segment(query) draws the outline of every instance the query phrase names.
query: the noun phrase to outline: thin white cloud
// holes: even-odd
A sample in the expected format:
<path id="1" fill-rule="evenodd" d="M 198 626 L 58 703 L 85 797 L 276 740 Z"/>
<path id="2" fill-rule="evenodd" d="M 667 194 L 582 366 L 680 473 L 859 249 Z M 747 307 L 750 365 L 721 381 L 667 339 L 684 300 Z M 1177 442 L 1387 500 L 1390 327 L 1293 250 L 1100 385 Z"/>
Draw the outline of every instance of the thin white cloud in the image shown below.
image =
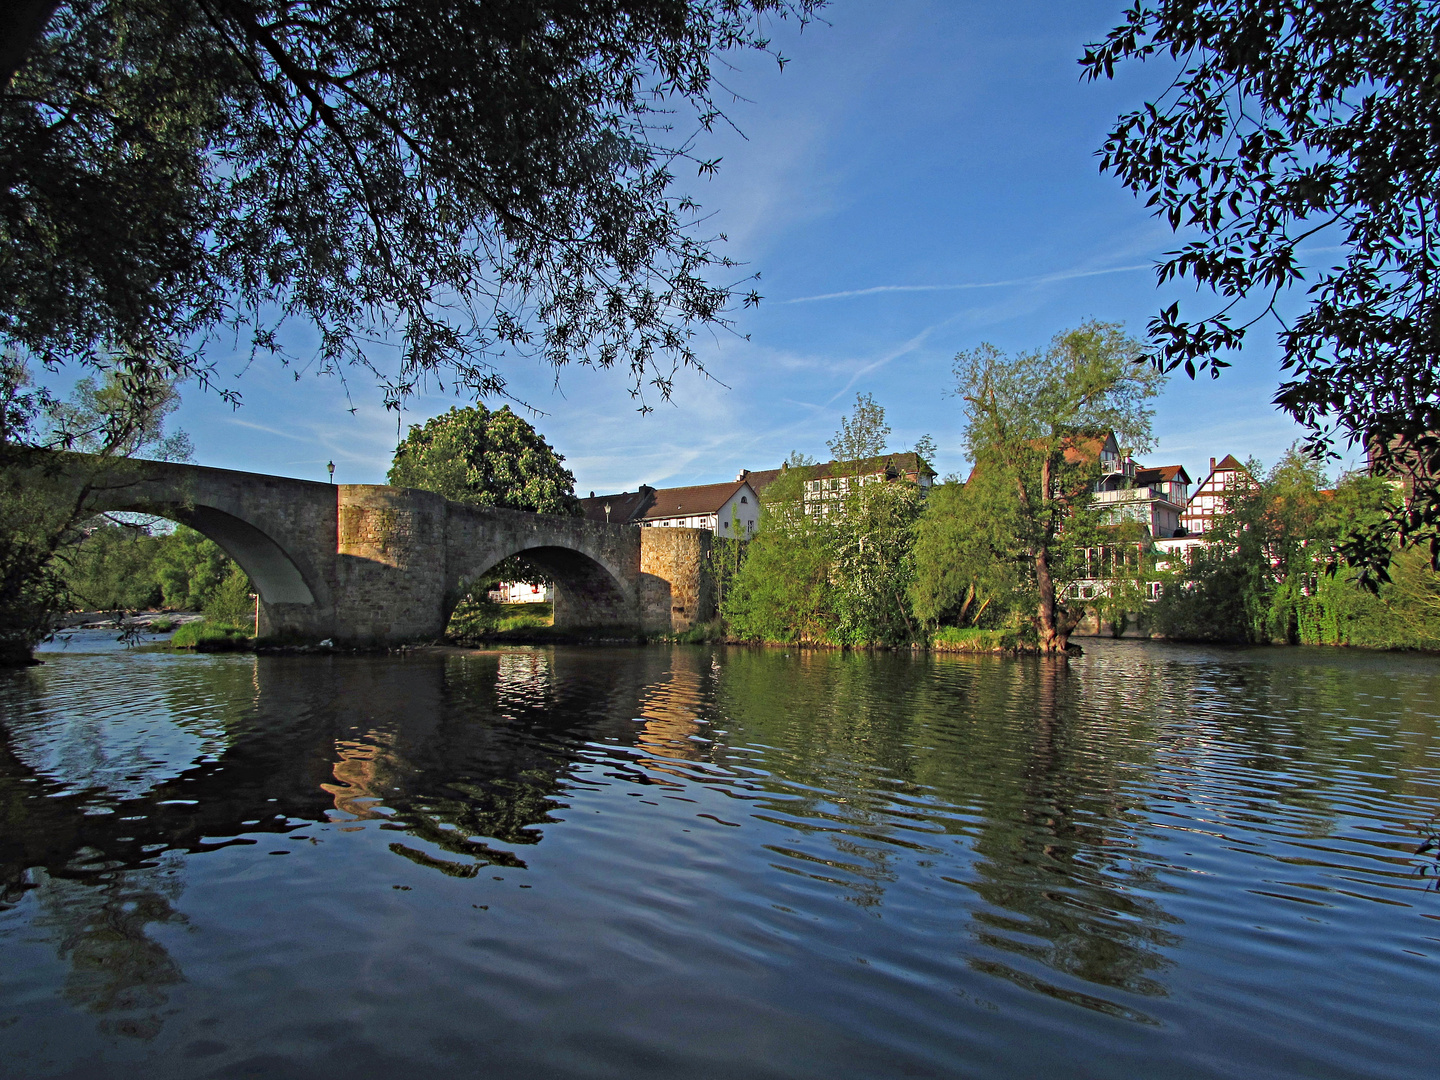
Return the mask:
<path id="1" fill-rule="evenodd" d="M 1095 270 L 1083 270 L 1077 269 L 1029 277 L 987 282 L 923 285 L 884 285 L 775 301 L 779 304 L 795 304 L 889 293 L 960 291 L 1041 285 L 1070 280 L 1149 269 L 1153 268 L 1153 262 Z"/>

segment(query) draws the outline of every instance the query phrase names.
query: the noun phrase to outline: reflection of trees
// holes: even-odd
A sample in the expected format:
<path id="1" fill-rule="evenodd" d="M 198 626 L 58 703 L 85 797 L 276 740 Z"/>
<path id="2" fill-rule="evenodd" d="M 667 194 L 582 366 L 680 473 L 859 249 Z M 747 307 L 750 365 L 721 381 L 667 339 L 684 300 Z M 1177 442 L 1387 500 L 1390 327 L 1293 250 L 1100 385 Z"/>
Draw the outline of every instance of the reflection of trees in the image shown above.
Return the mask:
<path id="1" fill-rule="evenodd" d="M 161 1029 L 168 988 L 184 981 L 182 972 L 163 946 L 149 937 L 146 928 L 153 924 L 177 924 L 185 921 L 172 905 L 181 889 L 175 880 L 152 871 L 132 871 L 92 881 L 52 877 L 41 873 L 34 894 L 40 910 L 30 926 L 52 942 L 59 957 L 70 965 L 62 995 L 70 1004 L 99 1015 L 103 1032 L 141 1039 L 153 1038 Z"/>
<path id="2" fill-rule="evenodd" d="M 1126 772 L 1144 763 L 1127 759 L 1145 740 L 1125 737 L 1124 728 L 1138 722 L 1131 706 L 1152 698 L 1144 695 L 1117 708 L 1088 700 L 1066 660 L 1045 658 L 1009 666 L 1000 702 L 991 690 L 981 708 L 1005 710 L 1011 719 L 992 748 L 993 777 L 985 794 L 986 814 L 973 848 L 981 857 L 969 886 L 990 905 L 974 912 L 979 943 L 1014 959 L 975 957 L 974 966 L 1029 988 L 1091 1008 L 1140 1020 L 1144 1015 L 1106 998 L 1038 976 L 1033 965 L 1092 984 L 1146 996 L 1166 993 L 1156 976 L 1167 964 L 1162 949 L 1179 941 L 1167 927 L 1176 922 L 1151 895 L 1159 886 L 1156 867 L 1141 856 L 1132 817 L 1126 813 Z"/>
<path id="3" fill-rule="evenodd" d="M 976 968 L 1038 992 L 1131 1019 L 1145 1019 L 1132 999 L 1164 994 L 1166 956 L 1179 930 L 1163 906 L 1171 884 L 1150 852 L 1148 826 L 1172 814 L 1219 834 L 1283 816 L 1282 829 L 1325 832 L 1337 815 L 1328 793 L 1367 761 L 1375 789 L 1405 795 L 1404 762 L 1433 760 L 1434 720 L 1404 726 L 1401 739 L 1385 717 L 1433 714 L 1433 702 L 1398 699 L 1383 671 L 1291 674 L 1276 665 L 1172 664 L 1141 653 L 1070 665 L 1041 660 L 655 648 L 511 651 L 393 660 L 311 658 L 170 662 L 146 670 L 157 714 L 219 734 L 161 772 L 115 772 L 124 762 L 59 755 L 83 776 L 120 777 L 112 788 L 73 789 L 63 771 L 48 776 L 0 739 L 0 883 L 10 904 L 34 888 L 38 921 L 70 968 L 70 999 L 141 1035 L 181 973 L 146 928 L 174 921 L 180 875 L 160 879 L 158 862 L 314 822 L 385 831 L 393 854 L 444 874 L 469 878 L 487 864 L 516 868 L 566 806 L 566 793 L 606 775 L 636 784 L 699 784 L 746 803 L 745 813 L 785 830 L 768 851 L 772 864 L 878 914 L 907 866 L 958 865 L 947 880 L 968 903 L 954 905 L 954 942 Z M 39 674 L 20 673 L 0 687 L 6 731 L 24 722 Z M 76 698 L 101 715 L 117 703 L 89 686 Z M 1374 840 L 1375 858 L 1405 859 Z"/>
<path id="4" fill-rule="evenodd" d="M 765 763 L 777 776 L 763 785 L 777 797 L 766 805 L 766 819 L 829 841 L 830 851 L 773 849 L 787 861 L 779 867 L 843 885 L 860 904 L 880 905 L 896 861 L 907 853 L 919 860 L 942 850 L 938 835 L 964 835 L 979 858 L 964 883 L 986 903 L 972 915 L 984 954 L 974 961 L 988 972 L 1079 1003 L 1129 1015 L 1129 1011 L 1090 992 L 1055 985 L 1055 975 L 1143 994 L 1164 993 L 1154 974 L 1162 968 L 1173 921 L 1154 900 L 1135 892 L 1156 887 L 1154 870 L 1135 855 L 1134 819 L 1125 810 L 1126 773 L 1144 763 L 1124 760 L 1128 750 L 1108 742 L 1108 720 L 1080 706 L 1064 661 L 955 657 L 918 658 L 812 653 L 786 663 L 767 653 L 729 655 L 721 690 L 723 710 L 742 728 L 746 740 L 776 747 Z"/>

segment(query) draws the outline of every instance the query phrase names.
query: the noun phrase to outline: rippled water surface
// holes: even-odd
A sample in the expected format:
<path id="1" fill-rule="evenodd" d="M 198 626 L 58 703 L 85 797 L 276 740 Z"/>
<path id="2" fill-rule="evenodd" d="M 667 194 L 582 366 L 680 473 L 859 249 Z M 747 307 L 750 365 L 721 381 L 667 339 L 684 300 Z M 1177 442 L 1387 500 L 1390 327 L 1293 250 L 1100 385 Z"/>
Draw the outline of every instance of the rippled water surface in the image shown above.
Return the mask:
<path id="1" fill-rule="evenodd" d="M 1098 641 L 1075 662 L 674 648 L 523 650 L 400 658 L 269 658 L 66 652 L 0 683 L 0 1074 L 21 1077 L 1391 1077 L 1411 1080 L 1440 1072 L 1440 902 L 1419 843 L 1440 806 L 1440 662 L 1302 649 L 1228 652 Z"/>

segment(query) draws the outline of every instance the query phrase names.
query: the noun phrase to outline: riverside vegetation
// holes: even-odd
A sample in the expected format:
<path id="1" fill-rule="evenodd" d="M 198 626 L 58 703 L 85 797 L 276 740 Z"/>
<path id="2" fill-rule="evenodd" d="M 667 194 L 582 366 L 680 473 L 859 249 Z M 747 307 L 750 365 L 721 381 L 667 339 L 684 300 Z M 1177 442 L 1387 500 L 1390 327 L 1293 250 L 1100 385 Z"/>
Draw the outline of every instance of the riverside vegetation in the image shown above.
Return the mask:
<path id="1" fill-rule="evenodd" d="M 1008 356 L 986 346 L 956 358 L 955 389 L 966 410 L 966 452 L 977 465 L 964 483 L 953 476 L 925 491 L 905 479 L 876 483 L 890 432 L 882 406 L 863 394 L 831 442 L 830 499 L 804 501 L 814 462 L 797 452 L 762 496 L 766 526 L 750 541 L 714 538 L 711 554 L 720 617 L 682 637 L 837 647 L 920 647 L 958 652 L 1062 651 L 1082 618 L 1175 640 L 1346 645 L 1387 649 L 1440 649 L 1440 580 L 1424 551 L 1394 550 L 1387 578 L 1368 591 L 1340 555 L 1350 542 L 1396 513 L 1397 489 L 1385 479 L 1353 474 L 1333 485 L 1313 459 L 1294 449 L 1268 471 L 1252 461 L 1253 488 L 1235 493 L 1209 542 L 1182 564 L 1163 567 L 1139 526 L 1107 524 L 1089 491 L 1099 471 L 1097 432 L 1117 431 L 1127 451 L 1142 452 L 1150 445 L 1150 401 L 1159 390 L 1158 376 L 1135 362 L 1140 346 L 1114 325 L 1091 323 L 1057 336 L 1045 350 Z M 205 611 L 208 622 L 182 629 L 177 646 L 220 648 L 244 635 L 254 613 L 250 582 L 216 545 L 184 526 L 161 536 L 133 523 L 98 522 L 64 560 L 64 586 L 74 605 L 117 611 L 159 606 Z M 448 498 L 553 513 L 577 513 L 572 476 L 555 450 L 514 412 L 479 408 L 452 411 L 413 429 L 397 450 L 391 482 L 437 490 Z M 485 598 L 490 584 L 502 577 L 540 580 L 539 570 L 513 558 L 467 587 L 446 634 L 459 642 L 546 632 L 550 605 L 498 605 Z M 1098 596 L 1078 600 L 1073 585 L 1099 580 Z M 935 453 L 928 436 L 914 449 L 924 459 Z"/>
<path id="2" fill-rule="evenodd" d="M 1045 351 L 1008 357 L 987 346 L 956 358 L 956 390 L 967 407 L 967 450 L 976 467 L 967 481 L 952 477 L 923 493 L 907 481 L 863 484 L 889 434 L 882 409 L 864 397 L 829 446 L 851 482 L 826 513 L 807 513 L 802 498 L 810 461 L 793 454 L 787 470 L 764 491 L 765 528 L 750 542 L 716 541 L 721 619 L 697 635 L 743 641 L 831 646 L 906 647 L 918 645 L 946 651 L 1062 651 L 1083 617 L 1175 640 L 1345 645 L 1389 649 L 1440 649 L 1440 578 L 1418 548 L 1394 549 L 1387 578 L 1368 590 L 1340 553 L 1396 513 L 1397 489 L 1385 479 L 1351 474 L 1332 487 L 1319 464 L 1295 448 L 1268 472 L 1252 461 L 1255 486 L 1233 498 L 1213 538 L 1185 564 L 1161 567 L 1146 532 L 1134 524 L 1108 525 L 1089 495 L 1099 470 L 1095 435 L 1115 430 L 1128 452 L 1144 452 L 1150 441 L 1148 402 L 1160 384 L 1137 359 L 1140 346 L 1111 325 L 1091 323 L 1057 337 Z M 1078 600 L 1070 586 L 1099 579 L 1098 597 Z"/>

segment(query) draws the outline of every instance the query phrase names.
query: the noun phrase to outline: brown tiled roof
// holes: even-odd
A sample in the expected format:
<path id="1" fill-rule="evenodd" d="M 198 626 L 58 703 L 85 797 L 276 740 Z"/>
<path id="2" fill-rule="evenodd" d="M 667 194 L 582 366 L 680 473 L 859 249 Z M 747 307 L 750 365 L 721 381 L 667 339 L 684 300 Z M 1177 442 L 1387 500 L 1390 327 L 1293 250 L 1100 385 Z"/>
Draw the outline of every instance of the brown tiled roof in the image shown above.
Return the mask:
<path id="1" fill-rule="evenodd" d="M 1215 471 L 1247 471 L 1245 466 L 1232 455 L 1227 454 L 1215 467 Z"/>
<path id="2" fill-rule="evenodd" d="M 744 479 L 749 482 L 758 495 L 763 495 L 764 489 L 789 470 L 782 468 L 768 470 L 748 471 L 744 474 Z"/>
<path id="3" fill-rule="evenodd" d="M 747 481 L 731 481 L 724 483 L 654 490 L 654 500 L 636 520 L 648 520 L 710 514 L 716 513 L 728 499 L 746 485 Z"/>
<path id="4" fill-rule="evenodd" d="M 713 514 L 748 481 L 730 481 L 725 483 L 663 489 L 654 489 L 643 484 L 638 492 L 589 497 L 580 500 L 587 519 L 599 522 L 607 521 L 604 507 L 608 504 L 611 508 L 608 520 L 613 524 L 637 523 L 650 520 Z"/>
<path id="5" fill-rule="evenodd" d="M 640 519 L 647 507 L 653 503 L 654 489 L 642 485 L 638 491 L 582 498 L 580 502 L 587 519 L 602 523 L 607 521 L 605 506 L 610 505 L 609 523 L 624 524 Z"/>
<path id="6" fill-rule="evenodd" d="M 1137 485 L 1143 485 L 1164 482 L 1178 482 L 1189 484 L 1191 480 L 1182 465 L 1169 465 L 1167 466 L 1145 467 L 1137 468 L 1135 479 Z"/>

